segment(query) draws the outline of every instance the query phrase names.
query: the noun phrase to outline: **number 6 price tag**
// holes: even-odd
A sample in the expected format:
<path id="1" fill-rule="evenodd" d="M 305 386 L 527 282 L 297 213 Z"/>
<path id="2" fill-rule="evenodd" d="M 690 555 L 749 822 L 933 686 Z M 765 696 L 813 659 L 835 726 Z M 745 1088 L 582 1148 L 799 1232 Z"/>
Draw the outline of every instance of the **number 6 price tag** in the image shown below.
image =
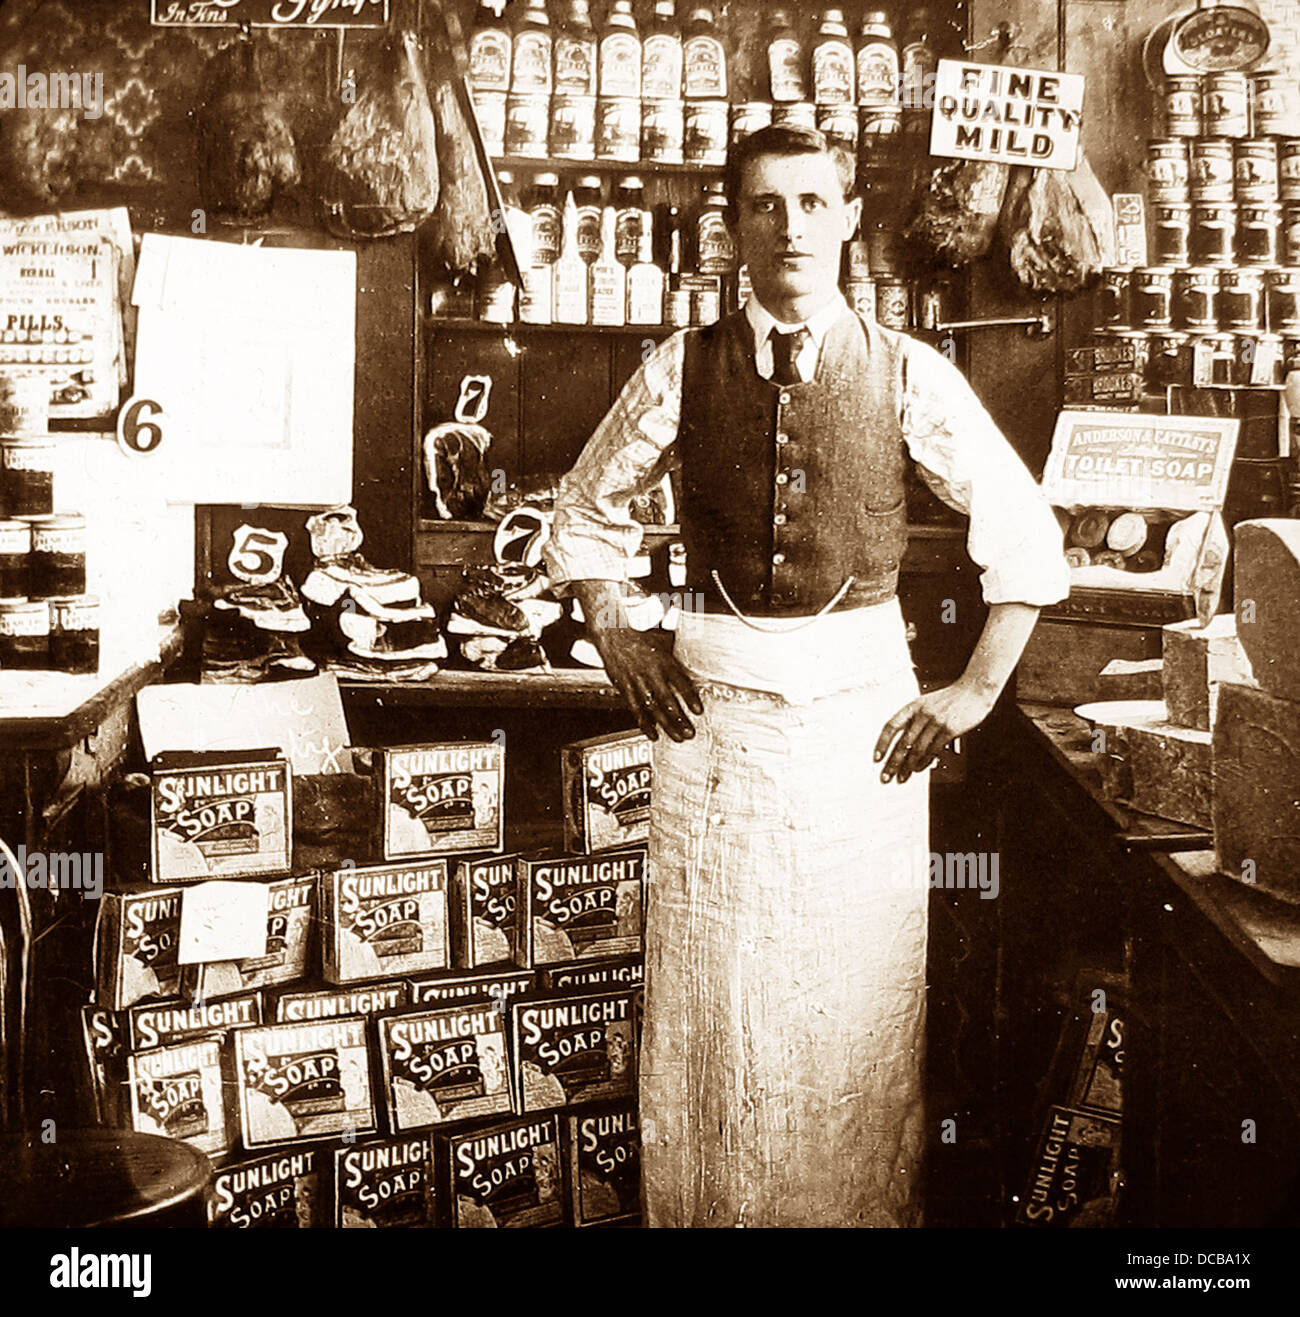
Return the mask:
<path id="1" fill-rule="evenodd" d="M 243 524 L 234 532 L 232 547 L 227 560 L 229 568 L 234 576 L 247 583 L 257 585 L 269 584 L 281 576 L 284 556 L 288 543 L 287 535 Z"/>
<path id="2" fill-rule="evenodd" d="M 135 457 L 148 455 L 157 451 L 162 443 L 164 435 L 162 424 L 164 414 L 161 405 L 155 400 L 145 397 L 132 397 L 120 409 L 117 420 L 116 437 L 120 448 L 129 456 Z"/>

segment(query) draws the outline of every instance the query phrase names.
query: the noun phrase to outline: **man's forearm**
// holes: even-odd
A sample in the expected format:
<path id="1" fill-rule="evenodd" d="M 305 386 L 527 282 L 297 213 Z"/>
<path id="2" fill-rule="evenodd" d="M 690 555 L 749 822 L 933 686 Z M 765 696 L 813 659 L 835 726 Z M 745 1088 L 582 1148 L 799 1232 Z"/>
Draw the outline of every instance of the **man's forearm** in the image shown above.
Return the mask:
<path id="1" fill-rule="evenodd" d="M 572 581 L 570 587 L 582 610 L 585 625 L 593 641 L 597 641 L 602 632 L 626 624 L 623 605 L 623 592 L 619 582 L 593 579 Z"/>
<path id="2" fill-rule="evenodd" d="M 982 632 L 967 664 L 961 680 L 994 698 L 1001 692 L 1019 660 L 1036 623 L 1039 609 L 1032 605 L 1008 602 L 991 605 Z"/>

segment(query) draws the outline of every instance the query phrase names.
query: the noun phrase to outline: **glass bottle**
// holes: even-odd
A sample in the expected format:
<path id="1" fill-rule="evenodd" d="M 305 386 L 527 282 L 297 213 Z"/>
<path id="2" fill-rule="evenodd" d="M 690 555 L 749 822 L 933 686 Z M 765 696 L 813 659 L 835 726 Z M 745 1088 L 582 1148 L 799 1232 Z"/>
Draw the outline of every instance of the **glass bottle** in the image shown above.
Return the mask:
<path id="1" fill-rule="evenodd" d="M 647 226 L 643 181 L 637 176 L 626 176 L 619 181 L 613 200 L 615 215 L 615 257 L 625 268 L 637 263 L 642 233 Z"/>
<path id="2" fill-rule="evenodd" d="M 556 93 L 566 95 L 595 96 L 597 81 L 597 45 L 587 0 L 570 0 L 564 19 L 554 39 L 554 89 Z"/>
<path id="3" fill-rule="evenodd" d="M 727 203 L 723 183 L 716 182 L 706 185 L 696 225 L 697 270 L 700 275 L 717 276 L 729 275 L 735 271 L 737 255 L 732 236 L 726 222 Z"/>
<path id="4" fill-rule="evenodd" d="M 602 213 L 601 200 L 601 179 L 597 176 L 582 176 L 577 181 L 572 193 L 576 213 L 575 230 L 576 250 L 583 261 L 591 266 L 600 254 Z"/>
<path id="5" fill-rule="evenodd" d="M 562 249 L 562 218 L 558 174 L 542 172 L 536 175 L 527 208 L 532 222 L 533 246 L 533 259 L 536 264 L 552 265 L 557 261 Z"/>
<path id="6" fill-rule="evenodd" d="M 873 10 L 865 12 L 860 29 L 856 61 L 857 100 L 859 105 L 882 106 L 898 104 L 900 95 L 900 58 L 887 15 L 884 11 Z"/>
<path id="7" fill-rule="evenodd" d="M 604 98 L 639 98 L 641 94 L 641 69 L 642 51 L 631 0 L 614 0 L 601 36 L 599 48 L 599 95 Z"/>
<path id="8" fill-rule="evenodd" d="M 675 17 L 675 0 L 656 0 L 650 29 L 644 38 L 642 48 L 641 97 L 646 100 L 677 100 L 682 98 L 683 64 L 682 36 Z"/>
<path id="9" fill-rule="evenodd" d="M 728 94 L 725 55 L 711 8 L 707 5 L 697 5 L 691 10 L 690 18 L 683 35 L 683 93 L 686 100 L 725 100 Z"/>
<path id="10" fill-rule="evenodd" d="M 469 45 L 469 82 L 475 91 L 491 91 L 506 92 L 510 89 L 512 58 L 512 46 L 511 35 L 502 18 L 505 0 L 480 0 L 474 19 L 474 25 Z"/>
<path id="11" fill-rule="evenodd" d="M 639 325 L 657 325 L 663 323 L 664 317 L 663 307 L 665 279 L 664 272 L 654 261 L 654 238 L 651 226 L 647 223 L 641 234 L 636 263 L 631 266 L 627 275 L 627 323 Z"/>
<path id="12" fill-rule="evenodd" d="M 824 12 L 812 53 L 812 73 L 814 100 L 819 105 L 851 104 L 853 100 L 854 78 L 854 55 L 850 45 L 842 11 L 837 8 L 828 8 Z"/>
<path id="13" fill-rule="evenodd" d="M 923 114 L 930 108 L 938 58 L 931 39 L 932 17 L 928 9 L 921 7 L 914 12 L 907 42 L 901 52 L 901 75 L 904 111 Z"/>
<path id="14" fill-rule="evenodd" d="M 769 82 L 771 99 L 778 103 L 804 102 L 807 98 L 807 84 L 803 44 L 787 10 L 775 9 L 771 18 L 771 34 L 768 45 Z"/>
<path id="15" fill-rule="evenodd" d="M 510 91 L 517 95 L 547 95 L 552 89 L 552 37 L 549 18 L 544 0 L 527 0 L 527 7 L 516 25 L 513 38 L 513 62 Z"/>
<path id="16" fill-rule="evenodd" d="M 613 205 L 603 208 L 600 232 L 600 252 L 590 271 L 590 323 L 594 325 L 621 325 L 625 323 L 626 311 L 626 269 L 616 258 L 615 245 L 615 211 Z"/>
<path id="17" fill-rule="evenodd" d="M 563 218 L 563 238 L 560 256 L 553 268 L 554 298 L 554 318 L 557 323 L 584 324 L 588 322 L 589 266 L 578 252 L 577 231 L 578 210 L 572 192 L 566 199 Z"/>

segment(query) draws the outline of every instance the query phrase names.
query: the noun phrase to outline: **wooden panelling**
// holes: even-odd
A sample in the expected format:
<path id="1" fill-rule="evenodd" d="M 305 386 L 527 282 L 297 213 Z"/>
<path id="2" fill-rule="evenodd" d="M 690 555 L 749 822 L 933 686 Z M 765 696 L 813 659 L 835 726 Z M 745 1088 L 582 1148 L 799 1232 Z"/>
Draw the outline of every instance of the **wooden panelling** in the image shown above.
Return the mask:
<path id="1" fill-rule="evenodd" d="M 589 333 L 541 335 L 527 345 L 523 359 L 524 383 L 522 410 L 522 460 L 527 471 L 563 473 L 570 468 L 613 400 L 609 341 Z"/>

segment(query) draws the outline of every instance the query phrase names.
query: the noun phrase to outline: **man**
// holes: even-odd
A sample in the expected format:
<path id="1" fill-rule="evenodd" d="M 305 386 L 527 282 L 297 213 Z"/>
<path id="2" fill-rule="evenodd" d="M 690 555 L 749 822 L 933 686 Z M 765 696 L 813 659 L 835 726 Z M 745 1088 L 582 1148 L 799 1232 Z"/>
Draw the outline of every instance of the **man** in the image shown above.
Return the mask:
<path id="1" fill-rule="evenodd" d="M 560 488 L 548 557 L 552 578 L 575 593 L 608 673 L 655 744 L 641 1097 L 645 1211 L 650 1226 L 904 1225 L 918 1223 L 923 1111 L 921 1076 L 928 863 L 927 767 L 943 745 L 983 721 L 1015 666 L 1041 607 L 1068 592 L 1060 532 L 1044 499 L 957 370 L 927 346 L 853 315 L 837 289 L 841 249 L 859 223 L 851 159 L 816 131 L 772 126 L 733 148 L 728 164 L 729 219 L 754 290 L 745 308 L 708 328 L 674 334 L 635 373 Z M 908 455 L 937 494 L 970 516 L 969 553 L 980 566 L 989 618 L 961 679 L 919 697 L 894 588 L 906 539 L 904 464 Z M 682 612 L 674 643 L 630 629 L 619 609 L 628 556 L 639 544 L 627 501 L 675 469 L 681 474 L 679 513 L 690 581 L 704 608 Z"/>

